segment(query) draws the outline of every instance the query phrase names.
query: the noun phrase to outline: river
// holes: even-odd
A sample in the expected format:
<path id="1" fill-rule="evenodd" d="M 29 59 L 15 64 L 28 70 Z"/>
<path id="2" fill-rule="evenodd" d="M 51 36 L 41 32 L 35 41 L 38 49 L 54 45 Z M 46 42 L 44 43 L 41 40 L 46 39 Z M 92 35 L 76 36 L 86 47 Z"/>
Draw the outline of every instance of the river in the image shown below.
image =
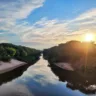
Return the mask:
<path id="1" fill-rule="evenodd" d="M 88 94 L 85 94 L 85 93 L 78 90 L 77 89 L 73 90 L 67 86 L 68 81 L 67 83 L 66 78 L 64 82 L 61 80 L 60 80 L 59 76 L 58 76 L 55 74 L 54 73 L 50 67 L 48 67 L 48 62 L 42 58 L 42 56 L 39 58 L 41 59 L 37 61 L 39 62 L 35 62 L 37 63 L 31 66 L 24 72 L 23 73 L 22 75 L 12 80 L 2 84 L 0 87 L 0 96 L 88 96 Z M 91 94 L 90 96 L 92 96 Z M 93 96 L 95 96 L 94 94 Z"/>

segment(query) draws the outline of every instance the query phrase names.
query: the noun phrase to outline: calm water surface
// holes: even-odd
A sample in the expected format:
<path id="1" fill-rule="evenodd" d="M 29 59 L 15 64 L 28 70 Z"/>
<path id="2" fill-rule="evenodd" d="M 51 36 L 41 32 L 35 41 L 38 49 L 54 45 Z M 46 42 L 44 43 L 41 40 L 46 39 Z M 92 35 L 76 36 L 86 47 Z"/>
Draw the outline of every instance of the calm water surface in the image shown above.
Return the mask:
<path id="1" fill-rule="evenodd" d="M 12 81 L 5 83 L 3 83 L 0 87 L 0 96 L 90 96 L 85 94 L 84 93 L 79 91 L 80 90 L 72 90 L 72 89 L 67 87 L 67 83 L 66 81 L 64 82 L 58 81 L 61 79 L 57 76 L 56 76 L 50 67 L 48 67 L 48 62 L 42 58 L 42 55 L 40 59 L 36 64 L 35 64 L 31 66 L 27 69 L 28 70 L 24 72 L 22 76 L 18 77 L 17 78 L 12 80 Z M 94 95 L 89 95 L 92 96 L 96 96 Z"/>

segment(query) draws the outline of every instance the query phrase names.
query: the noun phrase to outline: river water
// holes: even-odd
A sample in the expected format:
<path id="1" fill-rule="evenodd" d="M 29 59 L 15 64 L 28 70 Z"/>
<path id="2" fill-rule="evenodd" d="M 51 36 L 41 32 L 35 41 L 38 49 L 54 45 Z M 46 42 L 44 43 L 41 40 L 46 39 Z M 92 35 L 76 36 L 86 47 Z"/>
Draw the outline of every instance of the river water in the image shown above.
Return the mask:
<path id="1" fill-rule="evenodd" d="M 67 85 L 68 81 L 67 83 L 66 78 L 64 82 L 61 80 L 60 79 L 58 75 L 54 74 L 54 73 L 50 67 L 48 67 L 48 62 L 42 58 L 42 55 L 39 61 L 38 59 L 38 62 L 35 62 L 37 63 L 31 66 L 24 72 L 23 73 L 22 75 L 8 82 L 4 83 L 0 86 L 0 96 L 90 96 L 87 94 L 83 93 L 85 92 L 80 91 L 77 89 L 73 90 L 73 89 L 68 87 Z M 90 95 L 91 96 L 96 96 L 94 95 Z"/>

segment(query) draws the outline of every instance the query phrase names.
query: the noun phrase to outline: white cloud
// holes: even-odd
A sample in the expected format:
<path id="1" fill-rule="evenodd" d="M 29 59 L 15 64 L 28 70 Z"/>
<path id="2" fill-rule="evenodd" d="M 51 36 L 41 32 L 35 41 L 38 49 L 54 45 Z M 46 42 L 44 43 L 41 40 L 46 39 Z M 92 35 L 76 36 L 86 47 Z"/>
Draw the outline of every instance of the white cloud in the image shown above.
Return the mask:
<path id="1" fill-rule="evenodd" d="M 81 39 L 77 37 L 76 39 L 76 35 L 78 35 L 78 36 L 88 32 L 92 32 L 95 33 L 96 29 L 96 25 L 95 27 L 96 21 L 96 9 L 93 9 L 89 10 L 89 11 L 82 14 L 76 18 L 72 20 L 66 21 L 59 21 L 58 19 L 50 20 L 46 19 L 48 18 L 43 18 L 39 21 L 35 23 L 32 27 L 33 28 L 24 33 L 22 38 L 24 42 L 31 42 L 33 41 L 47 43 L 52 43 L 63 42 L 67 40 L 69 40 L 71 39 L 69 38 L 78 40 Z"/>
<path id="2" fill-rule="evenodd" d="M 18 37 L 22 32 L 27 30 L 30 29 L 29 26 L 25 26 L 27 25 L 26 21 L 24 21 L 18 24 L 18 20 L 21 20 L 26 18 L 37 8 L 42 7 L 45 0 L 0 0 L 0 31 L 4 31 L 8 33 L 15 33 L 17 36 Z M 3 40 L 7 38 L 1 38 L 3 39 L 0 38 L 1 41 L 5 41 Z M 6 33 L 5 34 L 4 32 L 5 36 L 6 37 Z M 1 32 L 0 37 L 2 34 Z"/>
<path id="3" fill-rule="evenodd" d="M 58 38 L 60 37 L 56 38 L 54 38 L 61 34 L 64 35 L 65 34 L 64 31 L 67 30 L 66 27 L 66 23 L 58 21 L 57 19 L 51 20 L 47 20 L 49 19 L 42 18 L 42 19 L 34 24 L 33 25 L 30 29 L 31 30 L 26 31 L 28 32 L 25 31 L 22 36 L 23 41 L 26 42 L 36 41 L 37 42 L 48 43 L 49 40 L 50 43 L 54 43 L 54 39 L 56 41 L 57 40 L 61 38 L 62 37 Z"/>
<path id="4" fill-rule="evenodd" d="M 96 14 L 96 9 L 92 9 L 79 15 L 79 16 L 74 19 L 70 20 L 62 20 L 56 19 L 50 20 L 46 17 L 45 17 L 31 25 L 31 24 L 26 21 L 23 20 L 22 22 L 15 22 L 16 20 L 21 19 L 27 18 L 27 17 L 34 9 L 42 6 L 44 1 L 45 0 L 29 0 L 28 2 L 25 0 L 19 0 L 15 1 L 11 0 L 10 1 L 7 5 L 7 2 L 5 6 L 3 3 L 4 3 L 3 1 L 0 8 L 5 10 L 3 12 L 3 14 L 0 14 L 0 30 L 4 30 L 15 34 L 20 38 L 21 42 L 30 43 L 35 42 L 40 46 L 39 44 L 46 45 L 52 45 L 67 41 L 72 39 L 79 40 L 81 40 L 80 39 L 82 35 L 83 34 L 87 32 L 91 32 L 95 33 L 96 31 Z M 11 18 L 11 19 L 9 18 L 10 16 Z M 78 35 L 78 37 L 75 36 Z M 7 7 L 7 10 L 4 9 L 6 9 Z M 3 0 L 5 1 L 7 0 Z M 4 18 L 3 16 L 4 14 Z"/>
<path id="5" fill-rule="evenodd" d="M 14 29 L 17 24 L 16 21 L 18 20 L 27 18 L 35 9 L 43 6 L 43 2 L 46 0 L 14 0 L 16 1 L 12 0 L 1 0 L 0 3 L 0 14 L 1 12 L 0 17 L 0 30 L 14 31 L 12 32 L 16 31 L 18 31 Z"/>
<path id="6" fill-rule="evenodd" d="M 77 17 L 76 20 L 83 20 L 90 19 L 94 19 L 94 17 L 96 21 L 96 8 L 89 10 L 86 12 Z"/>
<path id="7" fill-rule="evenodd" d="M 0 14 L 0 18 L 3 19 L 7 19 L 5 18 L 9 19 L 7 18 L 12 19 L 22 19 L 27 18 L 27 17 L 33 10 L 42 6 L 44 1 L 45 0 L 15 0 L 17 1 L 12 0 L 6 1 L 8 0 L 4 1 L 6 0 L 2 1 L 4 0 L 0 1 L 0 13 L 3 13 L 1 14 Z"/>

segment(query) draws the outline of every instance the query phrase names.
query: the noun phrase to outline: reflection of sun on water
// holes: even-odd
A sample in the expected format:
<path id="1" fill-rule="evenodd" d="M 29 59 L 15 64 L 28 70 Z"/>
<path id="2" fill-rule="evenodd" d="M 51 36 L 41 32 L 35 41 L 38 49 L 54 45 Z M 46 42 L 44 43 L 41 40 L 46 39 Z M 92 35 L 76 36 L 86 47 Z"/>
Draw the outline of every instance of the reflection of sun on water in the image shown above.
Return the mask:
<path id="1" fill-rule="evenodd" d="M 85 41 L 88 42 L 94 41 L 94 35 L 91 33 L 87 33 L 85 36 Z"/>

